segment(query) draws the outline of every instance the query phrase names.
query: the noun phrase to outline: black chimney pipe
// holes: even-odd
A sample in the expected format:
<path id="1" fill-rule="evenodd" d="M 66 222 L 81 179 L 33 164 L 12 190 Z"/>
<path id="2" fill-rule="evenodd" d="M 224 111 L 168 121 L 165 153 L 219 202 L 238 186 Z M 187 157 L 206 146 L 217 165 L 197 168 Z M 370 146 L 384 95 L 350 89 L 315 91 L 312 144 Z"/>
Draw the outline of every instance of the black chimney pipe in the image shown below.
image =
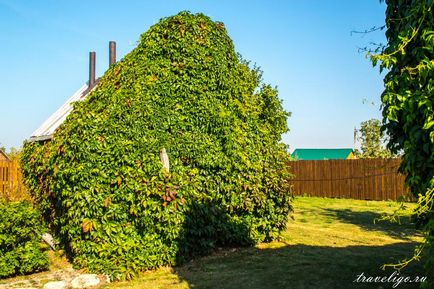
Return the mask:
<path id="1" fill-rule="evenodd" d="M 116 42 L 114 41 L 110 41 L 109 44 L 109 66 L 110 66 L 116 63 Z"/>
<path id="2" fill-rule="evenodd" d="M 95 84 L 95 79 L 96 81 L 95 75 L 96 53 L 94 52 L 90 52 L 89 55 L 89 88 L 92 88 Z"/>

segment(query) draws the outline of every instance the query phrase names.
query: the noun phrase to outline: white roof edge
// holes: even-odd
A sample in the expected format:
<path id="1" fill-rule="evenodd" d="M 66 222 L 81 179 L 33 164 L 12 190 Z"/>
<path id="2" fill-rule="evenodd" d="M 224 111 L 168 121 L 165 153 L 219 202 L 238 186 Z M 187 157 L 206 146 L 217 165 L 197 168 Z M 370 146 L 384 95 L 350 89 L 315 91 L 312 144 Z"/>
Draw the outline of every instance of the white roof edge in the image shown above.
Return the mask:
<path id="1" fill-rule="evenodd" d="M 85 84 L 77 90 L 61 107 L 57 110 L 37 129 L 33 132 L 31 136 L 28 140 L 30 142 L 38 141 L 42 141 L 51 139 L 54 133 L 58 127 L 62 124 L 73 109 L 72 103 L 84 100 L 90 91 L 88 86 L 89 85 Z M 92 89 L 96 87 L 95 85 Z"/>
<path id="2" fill-rule="evenodd" d="M 49 140 L 51 139 L 53 135 L 46 135 L 42 136 L 33 136 L 28 139 L 29 142 L 42 141 Z"/>

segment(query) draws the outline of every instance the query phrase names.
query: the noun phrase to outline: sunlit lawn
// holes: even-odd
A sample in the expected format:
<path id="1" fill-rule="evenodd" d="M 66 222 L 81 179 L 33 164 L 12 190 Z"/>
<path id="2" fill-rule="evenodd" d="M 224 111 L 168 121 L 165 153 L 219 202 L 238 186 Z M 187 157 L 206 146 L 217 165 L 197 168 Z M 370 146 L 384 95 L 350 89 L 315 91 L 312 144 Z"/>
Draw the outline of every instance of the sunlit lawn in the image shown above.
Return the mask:
<path id="1" fill-rule="evenodd" d="M 390 268 L 383 271 L 379 268 L 386 263 L 393 263 L 411 255 L 415 245 L 422 240 L 415 231 L 408 217 L 401 218 L 401 224 L 376 221 L 383 213 L 392 213 L 399 205 L 393 202 L 383 202 L 297 197 L 294 203 L 295 211 L 280 242 L 262 243 L 253 248 L 221 249 L 210 256 L 197 259 L 180 267 L 172 268 L 162 268 L 155 271 L 143 273 L 138 279 L 128 282 L 115 282 L 104 288 L 237 288 L 291 288 L 295 289 L 308 288 L 338 289 L 353 288 L 392 288 L 393 283 L 357 283 L 353 282 L 362 271 L 367 276 L 389 276 L 394 270 Z M 421 263 L 412 263 L 400 272 L 400 276 L 423 276 L 423 267 Z M 416 284 L 401 284 L 396 288 L 418 288 Z M 407 204 L 409 213 L 414 204 Z"/>

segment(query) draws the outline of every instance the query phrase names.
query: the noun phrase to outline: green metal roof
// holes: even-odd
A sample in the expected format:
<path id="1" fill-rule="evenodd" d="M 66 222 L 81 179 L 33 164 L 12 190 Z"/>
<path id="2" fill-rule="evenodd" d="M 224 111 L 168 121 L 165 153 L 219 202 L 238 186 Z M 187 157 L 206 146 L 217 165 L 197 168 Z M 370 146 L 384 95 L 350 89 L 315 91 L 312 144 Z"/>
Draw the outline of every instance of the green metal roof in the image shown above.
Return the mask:
<path id="1" fill-rule="evenodd" d="M 297 160 L 322 160 L 343 159 L 347 159 L 349 155 L 353 152 L 353 150 L 349 148 L 343 148 L 341 149 L 295 149 L 293 153 L 292 152 L 292 157 Z"/>

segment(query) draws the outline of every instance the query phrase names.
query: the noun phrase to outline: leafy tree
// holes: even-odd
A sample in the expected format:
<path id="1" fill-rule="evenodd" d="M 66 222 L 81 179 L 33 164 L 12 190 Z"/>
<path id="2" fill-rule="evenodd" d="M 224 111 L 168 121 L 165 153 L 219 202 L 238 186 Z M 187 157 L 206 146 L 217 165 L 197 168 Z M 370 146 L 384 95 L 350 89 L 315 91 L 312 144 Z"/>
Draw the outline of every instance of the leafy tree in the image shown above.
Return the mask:
<path id="1" fill-rule="evenodd" d="M 417 219 L 419 225 L 426 233 L 425 251 L 429 257 L 426 266 L 429 273 L 433 275 L 434 261 L 434 107 L 434 10 L 432 0 L 386 0 L 387 5 L 386 18 L 386 36 L 388 42 L 381 54 L 370 56 L 374 65 L 380 62 L 380 70 L 386 70 L 387 74 L 384 79 L 385 89 L 382 94 L 383 114 L 386 131 L 389 137 L 388 147 L 394 152 L 403 151 L 403 158 L 401 169 L 407 176 L 406 180 L 412 192 L 418 199 Z"/>
<path id="2" fill-rule="evenodd" d="M 0 142 L 0 151 L 6 152 L 6 148 L 3 146 L 2 147 Z"/>
<path id="3" fill-rule="evenodd" d="M 364 121 L 360 124 L 359 135 L 358 139 L 361 145 L 361 152 L 356 151 L 356 156 L 359 158 L 389 158 L 394 156 L 389 149 L 384 146 L 386 140 L 384 135 L 381 129 L 381 124 L 380 120 L 376 119 L 369 119 L 371 120 Z"/>
<path id="4" fill-rule="evenodd" d="M 17 149 L 13 147 L 12 146 L 7 154 L 7 156 L 8 156 L 10 160 L 19 160 L 21 152 L 21 149 Z"/>
<path id="5" fill-rule="evenodd" d="M 76 266 L 88 268 L 92 271 L 110 274 L 114 278 L 131 278 L 135 272 L 164 265 L 176 264 L 195 255 L 207 253 L 216 246 L 233 245 L 248 245 L 277 238 L 286 225 L 291 200 L 286 161 L 289 157 L 281 140 L 281 134 L 287 131 L 286 118 L 290 115 L 283 109 L 276 89 L 262 82 L 260 69 L 251 67 L 237 55 L 223 23 L 213 21 L 202 14 L 193 15 L 188 12 L 182 12 L 178 15 L 163 19 L 141 36 L 137 47 L 106 72 L 97 86 L 83 102 L 76 103 L 74 109 L 49 143 L 26 143 L 22 155 L 22 167 L 26 182 L 41 209 Z M 171 165 L 163 167 L 160 156 L 165 150 Z"/>

